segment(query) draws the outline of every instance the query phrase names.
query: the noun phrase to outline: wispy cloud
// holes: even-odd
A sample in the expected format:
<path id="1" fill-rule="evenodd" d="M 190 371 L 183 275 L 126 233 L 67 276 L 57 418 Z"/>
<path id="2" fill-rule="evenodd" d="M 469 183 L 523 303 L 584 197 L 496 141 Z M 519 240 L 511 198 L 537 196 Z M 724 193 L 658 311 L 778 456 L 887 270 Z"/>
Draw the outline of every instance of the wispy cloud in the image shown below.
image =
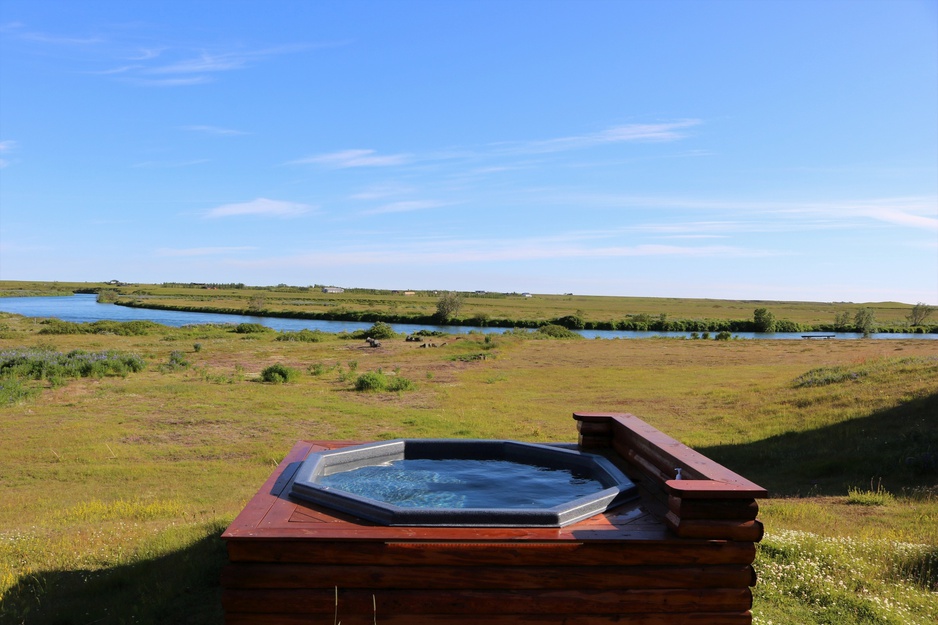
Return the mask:
<path id="1" fill-rule="evenodd" d="M 371 186 L 351 195 L 350 198 L 356 200 L 377 200 L 390 198 L 415 192 L 413 188 L 399 183 L 385 183 Z"/>
<path id="2" fill-rule="evenodd" d="M 313 206 L 300 203 L 281 201 L 264 198 L 258 198 L 249 202 L 221 205 L 210 210 L 205 214 L 205 218 L 219 218 L 237 216 L 252 215 L 285 218 L 298 217 L 313 210 Z"/>
<path id="3" fill-rule="evenodd" d="M 15 37 L 25 41 L 60 46 L 86 46 L 100 44 L 107 41 L 100 36 L 75 36 L 55 34 L 28 29 L 25 24 L 18 22 L 11 22 L 5 24 L 0 27 L 0 32 L 8 33 Z"/>
<path id="4" fill-rule="evenodd" d="M 364 214 L 370 215 L 392 213 L 402 213 L 437 208 L 449 205 L 452 203 L 433 200 L 411 200 L 409 201 L 399 201 L 386 204 L 376 208 L 364 211 Z"/>
<path id="5" fill-rule="evenodd" d="M 181 257 L 210 256 L 231 254 L 235 254 L 240 252 L 257 250 L 257 247 L 245 246 L 237 247 L 210 247 L 188 248 L 160 248 L 155 251 L 157 256 L 168 257 Z"/>
<path id="6" fill-rule="evenodd" d="M 494 240 L 470 239 L 442 239 L 436 242 L 410 239 L 381 247 L 371 245 L 366 248 L 355 245 L 318 251 L 287 258 L 273 258 L 239 261 L 246 265 L 259 266 L 322 266 L 326 265 L 359 266 L 470 264 L 582 259 L 608 259 L 632 257 L 667 257 L 689 259 L 714 258 L 752 258 L 778 255 L 774 251 L 718 245 L 597 245 L 582 242 L 578 233 L 561 237 L 525 238 Z"/>
<path id="7" fill-rule="evenodd" d="M 247 132 L 226 128 L 207 125 L 192 125 L 181 127 L 185 130 L 216 136 L 235 136 L 248 134 Z"/>
<path id="8" fill-rule="evenodd" d="M 382 167 L 402 165 L 410 161 L 411 157 L 407 154 L 400 154 L 380 155 L 375 150 L 367 149 L 352 149 L 312 156 L 292 161 L 291 164 L 313 164 L 336 168 L 371 167 Z"/>
<path id="9" fill-rule="evenodd" d="M 679 140 L 687 136 L 685 130 L 703 123 L 699 119 L 689 119 L 655 124 L 633 124 L 614 126 L 595 133 L 541 140 L 502 144 L 496 144 L 497 150 L 518 153 L 546 153 L 588 148 L 600 145 L 627 142 L 667 142 Z"/>
<path id="10" fill-rule="evenodd" d="M 4 155 L 14 150 L 16 146 L 16 142 L 12 140 L 4 140 L 0 142 L 0 168 L 4 168 L 11 164 L 11 161 L 1 155 Z"/>
<path id="11" fill-rule="evenodd" d="M 692 119 L 656 124 L 635 124 L 610 127 L 595 133 L 542 140 L 518 141 L 495 143 L 482 147 L 458 147 L 419 154 L 404 153 L 380 154 L 374 149 L 350 149 L 314 155 L 291 161 L 287 164 L 308 164 L 334 168 L 373 167 L 401 166 L 411 164 L 423 165 L 449 163 L 459 164 L 480 163 L 459 175 L 487 175 L 534 167 L 533 163 L 503 162 L 507 157 L 555 153 L 617 143 L 636 142 L 662 142 L 679 140 L 686 136 L 685 130 L 703 122 Z M 485 161 L 495 161 L 490 165 Z"/>
<path id="12" fill-rule="evenodd" d="M 891 200 L 882 200 L 872 203 L 861 203 L 856 208 L 859 214 L 874 220 L 891 224 L 938 232 L 938 197 L 927 200 L 923 198 L 904 198 Z"/>

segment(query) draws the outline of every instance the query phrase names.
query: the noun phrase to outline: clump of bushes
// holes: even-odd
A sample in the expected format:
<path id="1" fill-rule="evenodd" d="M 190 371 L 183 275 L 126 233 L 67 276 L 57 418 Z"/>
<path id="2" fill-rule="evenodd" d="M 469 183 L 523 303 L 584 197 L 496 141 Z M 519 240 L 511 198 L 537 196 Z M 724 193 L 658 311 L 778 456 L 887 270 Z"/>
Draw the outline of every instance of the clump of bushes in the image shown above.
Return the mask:
<path id="1" fill-rule="evenodd" d="M 167 363 L 161 364 L 158 369 L 161 373 L 165 373 L 179 370 L 187 368 L 190 364 L 183 352 L 176 350 L 171 352 Z"/>
<path id="2" fill-rule="evenodd" d="M 40 322 L 45 327 L 40 330 L 38 334 L 47 335 L 102 334 L 109 334 L 125 336 L 139 336 L 148 335 L 163 326 L 154 322 L 142 320 L 128 321 L 124 322 L 104 320 L 87 323 L 68 322 L 53 318 L 44 320 Z"/>
<path id="3" fill-rule="evenodd" d="M 39 391 L 35 389 L 31 389 L 15 378 L 10 377 L 8 378 L 0 378 L 0 406 L 11 405 L 27 399 Z"/>
<path id="4" fill-rule="evenodd" d="M 279 363 L 266 367 L 261 373 L 261 380 L 267 383 L 280 384 L 292 382 L 296 381 L 300 376 L 300 371 L 282 364 Z"/>
<path id="5" fill-rule="evenodd" d="M 317 342 L 321 342 L 325 340 L 328 335 L 320 330 L 315 330 L 303 329 L 298 331 L 290 331 L 280 332 L 276 338 L 277 341 Z"/>
<path id="6" fill-rule="evenodd" d="M 125 377 L 132 372 L 138 372 L 144 369 L 146 364 L 142 358 L 134 354 L 127 354 L 115 351 L 89 352 L 74 350 L 65 354 L 53 350 L 41 349 L 17 349 L 0 352 L 0 375 L 4 388 L 2 395 L 10 398 L 25 397 L 23 387 L 17 383 L 26 380 L 48 380 L 54 387 L 62 384 L 65 379 L 81 377 L 102 377 L 112 375 Z"/>
<path id="7" fill-rule="evenodd" d="M 251 334 L 271 332 L 273 331 L 273 329 L 258 323 L 241 323 L 235 326 L 234 332 L 241 334 Z"/>
<path id="8" fill-rule="evenodd" d="M 390 339 L 395 337 L 396 333 L 388 323 L 377 321 L 370 328 L 349 333 L 345 336 L 350 339 L 363 339 L 367 338 L 380 339 Z"/>
<path id="9" fill-rule="evenodd" d="M 402 376 L 397 375 L 389 376 L 379 370 L 362 374 L 356 379 L 355 388 L 358 391 L 374 391 L 372 392 L 386 391 L 395 392 L 412 390 L 416 389 L 416 384 L 412 381 Z"/>
<path id="10" fill-rule="evenodd" d="M 555 324 L 550 324 L 539 327 L 534 334 L 539 338 L 568 339 L 582 339 L 583 336 L 563 326 Z"/>

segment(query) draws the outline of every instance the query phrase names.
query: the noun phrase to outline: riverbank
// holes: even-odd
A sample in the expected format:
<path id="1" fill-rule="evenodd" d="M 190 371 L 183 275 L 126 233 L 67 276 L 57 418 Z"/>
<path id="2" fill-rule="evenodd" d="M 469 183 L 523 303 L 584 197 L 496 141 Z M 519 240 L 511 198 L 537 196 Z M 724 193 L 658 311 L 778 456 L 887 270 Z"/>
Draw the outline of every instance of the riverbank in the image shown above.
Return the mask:
<path id="1" fill-rule="evenodd" d="M 736 319 L 668 319 L 666 314 L 656 319 L 645 318 L 598 321 L 587 320 L 577 315 L 569 315 L 547 320 L 517 319 L 502 319 L 489 317 L 451 318 L 444 325 L 477 328 L 534 329 L 550 325 L 557 325 L 572 330 L 587 330 L 633 332 L 732 333 L 748 333 L 771 334 L 759 331 L 757 324 L 752 320 Z M 261 310 L 251 310 L 250 316 L 289 319 L 306 319 L 310 320 L 421 325 L 441 325 L 439 319 L 433 315 L 395 314 L 373 311 L 334 311 L 326 312 Z M 233 315 L 245 315 L 244 309 L 223 308 L 205 305 L 195 306 L 160 304 L 143 300 L 117 300 L 114 304 L 133 308 Z M 862 333 L 856 326 L 828 324 L 801 324 L 785 320 L 779 320 L 773 333 Z M 892 325 L 873 325 L 869 334 L 938 334 L 938 325 L 906 327 Z"/>
<path id="2" fill-rule="evenodd" d="M 480 291 L 458 294 L 460 306 L 445 320 L 445 325 L 460 328 L 536 328 L 552 324 L 575 330 L 601 331 L 712 333 L 752 333 L 763 329 L 755 320 L 755 311 L 762 309 L 771 316 L 775 333 L 852 332 L 938 334 L 938 319 L 929 319 L 917 325 L 909 324 L 913 305 L 891 302 L 854 303 L 844 302 L 782 302 L 677 298 L 612 297 L 566 294 L 495 293 Z M 127 307 L 197 313 L 248 315 L 253 317 L 372 323 L 443 325 L 437 313 L 438 291 L 355 289 L 332 289 L 316 286 L 247 287 L 243 285 L 173 284 L 154 285 L 113 283 L 45 283 L 0 281 L 0 294 L 17 290 L 45 294 L 43 289 L 97 294 L 101 300 Z M 857 315 L 868 312 L 871 321 L 865 329 L 857 326 Z"/>

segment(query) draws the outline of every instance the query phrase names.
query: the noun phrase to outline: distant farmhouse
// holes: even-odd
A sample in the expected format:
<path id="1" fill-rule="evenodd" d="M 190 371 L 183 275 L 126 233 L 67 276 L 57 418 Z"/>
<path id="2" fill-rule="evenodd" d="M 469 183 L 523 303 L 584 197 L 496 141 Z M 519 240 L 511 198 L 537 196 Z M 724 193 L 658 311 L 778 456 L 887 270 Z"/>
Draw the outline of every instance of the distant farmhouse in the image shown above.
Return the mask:
<path id="1" fill-rule="evenodd" d="M 323 293 L 334 294 L 339 294 L 344 293 L 344 288 L 338 287 L 324 287 L 322 290 Z"/>

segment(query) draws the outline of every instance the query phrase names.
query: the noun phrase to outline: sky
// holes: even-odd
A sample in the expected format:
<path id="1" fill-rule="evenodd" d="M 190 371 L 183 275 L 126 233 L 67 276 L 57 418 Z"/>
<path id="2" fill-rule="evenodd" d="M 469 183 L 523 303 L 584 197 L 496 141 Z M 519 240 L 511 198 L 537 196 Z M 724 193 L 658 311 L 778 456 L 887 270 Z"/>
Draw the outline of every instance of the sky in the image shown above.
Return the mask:
<path id="1" fill-rule="evenodd" d="M 302 1 L 4 0 L 0 5 L 0 280 L 244 283 L 699 298 L 938 304 L 938 0 L 641 1 L 565 0 Z"/>

